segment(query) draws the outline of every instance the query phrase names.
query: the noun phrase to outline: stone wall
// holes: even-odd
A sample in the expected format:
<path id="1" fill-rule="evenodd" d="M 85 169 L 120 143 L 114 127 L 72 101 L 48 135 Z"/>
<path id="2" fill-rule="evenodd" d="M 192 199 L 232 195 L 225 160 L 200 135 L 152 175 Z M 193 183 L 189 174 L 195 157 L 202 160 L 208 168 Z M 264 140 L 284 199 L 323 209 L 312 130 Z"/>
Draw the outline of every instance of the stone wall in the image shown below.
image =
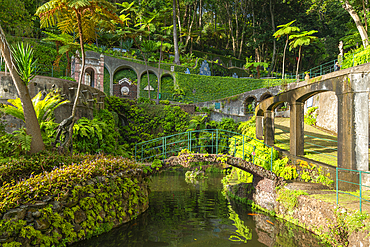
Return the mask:
<path id="1" fill-rule="evenodd" d="M 0 243 L 12 243 L 16 242 L 21 243 L 21 246 L 45 246 L 45 241 L 52 239 L 52 243 L 56 243 L 66 241 L 69 243 L 88 238 L 94 235 L 102 233 L 129 221 L 136 217 L 147 209 L 149 205 L 149 187 L 144 178 L 140 177 L 132 178 L 133 183 L 130 188 L 139 187 L 138 191 L 134 189 L 129 189 L 121 192 L 120 185 L 128 175 L 121 172 L 121 173 L 92 178 L 75 186 L 80 189 L 78 195 L 63 195 L 55 194 L 48 196 L 37 202 L 25 204 L 2 213 L 0 216 L 3 222 L 14 222 L 15 224 L 24 222 L 21 228 L 26 230 L 26 237 L 22 237 L 19 229 L 4 232 L 0 233 Z M 1 225 L 4 231 L 4 224 Z"/>
<path id="2" fill-rule="evenodd" d="M 255 204 L 280 218 L 291 222 L 302 227 L 319 236 L 322 235 L 332 236 L 339 239 L 340 236 L 333 233 L 339 233 L 339 230 L 343 231 L 342 236 L 344 241 L 348 241 L 348 246 L 355 247 L 370 246 L 370 238 L 367 237 L 370 232 L 364 227 L 360 227 L 360 229 L 365 229 L 351 232 L 351 226 L 346 225 L 348 222 L 341 223 L 341 226 L 336 226 L 340 220 L 339 217 L 347 218 L 353 216 L 354 212 L 348 210 L 338 205 L 320 200 L 308 195 L 301 195 L 297 196 L 297 203 L 291 208 L 289 207 L 282 201 L 277 200 L 279 192 L 271 193 L 262 193 L 251 184 L 240 183 L 240 184 L 226 186 L 228 194 L 234 196 L 241 198 L 246 198 L 253 201 Z M 274 232 L 279 232 L 278 226 L 265 224 L 269 226 L 269 230 L 263 235 L 267 242 L 274 242 Z M 316 246 L 318 242 L 314 242 L 310 246 Z M 364 222 L 362 221 L 357 224 L 364 224 Z M 294 238 L 299 244 L 299 239 Z M 293 200 L 290 196 L 289 201 Z"/>
<path id="3" fill-rule="evenodd" d="M 52 90 L 59 89 L 63 98 L 71 101 L 71 103 L 58 107 L 55 111 L 55 121 L 59 123 L 60 122 L 71 115 L 72 108 L 76 93 L 78 83 L 58 78 L 40 76 L 36 76 L 28 86 L 31 98 L 41 91 L 47 93 Z M 77 118 L 86 117 L 92 120 L 94 109 L 104 109 L 104 100 L 105 96 L 104 92 L 86 85 L 81 85 L 81 92 L 77 107 L 76 116 Z M 0 103 L 7 103 L 7 99 L 14 99 L 18 97 L 17 91 L 10 75 L 0 71 Z M 7 123 L 6 131 L 10 133 L 24 125 L 23 121 L 7 115 L 4 119 Z"/>

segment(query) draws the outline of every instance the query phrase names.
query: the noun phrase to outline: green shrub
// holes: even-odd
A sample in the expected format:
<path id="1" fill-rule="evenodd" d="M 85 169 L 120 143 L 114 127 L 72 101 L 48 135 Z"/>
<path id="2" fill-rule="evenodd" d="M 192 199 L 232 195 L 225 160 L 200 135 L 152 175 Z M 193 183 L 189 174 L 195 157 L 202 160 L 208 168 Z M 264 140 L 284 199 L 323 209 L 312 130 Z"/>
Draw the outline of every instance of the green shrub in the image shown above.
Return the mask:
<path id="1" fill-rule="evenodd" d="M 180 132 L 186 131 L 189 123 L 189 115 L 178 106 L 164 105 L 155 105 L 154 102 L 140 97 L 137 104 L 134 100 L 122 99 L 114 96 L 106 98 L 106 107 L 109 111 L 117 113 L 120 119 L 120 124 L 119 129 L 121 137 L 119 140 L 120 144 L 125 146 L 129 151 L 134 152 L 136 143 Z"/>
<path id="2" fill-rule="evenodd" d="M 280 85 L 287 80 L 273 79 L 254 79 L 211 76 L 205 76 L 194 74 L 176 73 L 176 81 L 179 89 L 181 89 L 184 93 L 182 99 L 186 102 L 190 101 L 197 102 L 211 101 L 212 100 L 221 99 L 256 89 Z M 163 99 L 167 99 L 172 100 L 172 96 L 175 91 L 174 87 L 168 86 L 160 88 L 163 95 Z"/>
<path id="3" fill-rule="evenodd" d="M 112 113 L 104 109 L 105 110 L 100 110 L 95 114 L 94 119 L 90 120 L 86 118 L 80 118 L 74 126 L 73 137 L 74 138 L 73 143 L 75 150 L 81 153 L 88 153 L 92 154 L 99 153 L 104 152 L 102 153 L 118 154 L 122 155 L 126 152 L 119 146 L 117 146 L 117 141 L 120 136 L 118 131 L 118 127 Z"/>
<path id="4" fill-rule="evenodd" d="M 60 155 L 58 153 L 50 151 L 44 151 L 39 153 L 31 155 L 24 155 L 16 157 L 14 156 L 5 160 L 0 163 L 0 184 L 8 183 L 14 180 L 20 181 L 20 180 L 29 178 L 31 175 L 33 176 L 41 173 L 50 171 L 57 167 L 60 167 L 64 165 L 68 165 L 72 163 L 77 163 L 83 160 L 89 156 L 75 155 L 71 156 L 73 157 Z"/>
<path id="5" fill-rule="evenodd" d="M 319 114 L 315 113 L 318 108 L 319 107 L 311 107 L 307 109 L 307 113 L 304 116 L 304 122 L 309 125 L 314 125 L 312 126 L 316 125 L 317 117 L 317 115 Z"/>
<path id="6" fill-rule="evenodd" d="M 146 186 L 142 179 L 134 177 L 138 172 L 136 163 L 130 160 L 108 156 L 95 156 L 87 158 L 79 164 L 72 164 L 60 167 L 48 172 L 36 175 L 17 183 L 12 182 L 3 185 L 0 194 L 0 212 L 3 213 L 9 210 L 28 203 L 33 204 L 48 198 L 67 203 L 79 202 L 73 206 L 67 206 L 56 209 L 50 204 L 38 210 L 40 214 L 40 221 L 47 222 L 48 231 L 38 230 L 33 224 L 29 224 L 24 220 L 0 220 L 0 231 L 6 233 L 5 238 L 9 237 L 9 241 L 5 246 L 21 246 L 19 236 L 29 239 L 32 245 L 51 246 L 63 246 L 81 239 L 89 238 L 93 236 L 110 230 L 114 224 L 121 224 L 128 220 L 137 217 L 140 212 L 139 205 L 146 205 L 148 201 L 146 191 L 141 185 Z M 80 229 L 73 226 L 75 215 L 80 209 L 85 213 L 86 219 L 80 223 Z M 95 184 L 85 184 L 89 180 L 94 180 L 99 181 Z M 106 213 L 101 217 L 101 212 Z M 120 177 L 119 174 L 126 174 Z"/>

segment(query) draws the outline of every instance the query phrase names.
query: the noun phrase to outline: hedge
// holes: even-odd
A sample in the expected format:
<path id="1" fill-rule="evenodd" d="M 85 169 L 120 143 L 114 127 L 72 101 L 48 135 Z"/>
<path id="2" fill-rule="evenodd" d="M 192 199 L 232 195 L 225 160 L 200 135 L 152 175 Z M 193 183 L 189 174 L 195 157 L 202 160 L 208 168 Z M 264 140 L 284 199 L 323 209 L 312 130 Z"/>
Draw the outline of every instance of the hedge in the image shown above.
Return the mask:
<path id="1" fill-rule="evenodd" d="M 186 74 L 184 73 L 176 73 L 176 81 L 180 89 L 184 91 L 183 101 L 201 102 L 214 100 L 228 97 L 256 89 L 270 87 L 288 83 L 292 80 L 270 79 L 256 79 L 240 78 L 220 77 L 216 77 Z M 170 89 L 169 87 L 164 87 L 162 90 L 163 100 L 167 99 L 172 100 L 174 89 Z"/>

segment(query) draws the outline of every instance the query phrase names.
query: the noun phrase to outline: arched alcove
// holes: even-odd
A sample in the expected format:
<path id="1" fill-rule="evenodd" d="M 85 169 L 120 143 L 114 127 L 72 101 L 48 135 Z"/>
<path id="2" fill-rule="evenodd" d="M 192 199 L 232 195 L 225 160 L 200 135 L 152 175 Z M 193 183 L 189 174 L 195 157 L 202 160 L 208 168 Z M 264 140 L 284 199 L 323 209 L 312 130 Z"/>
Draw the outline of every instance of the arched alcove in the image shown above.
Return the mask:
<path id="1" fill-rule="evenodd" d="M 267 92 L 265 93 L 261 96 L 259 101 L 262 101 L 273 96 L 271 93 Z"/>
<path id="2" fill-rule="evenodd" d="M 157 98 L 157 94 L 158 82 L 157 76 L 153 71 L 149 71 L 149 86 L 148 83 L 148 79 L 146 71 L 141 75 L 140 84 L 140 97 L 148 98 L 148 91 L 150 91 L 150 99 L 155 99 Z"/>
<path id="3" fill-rule="evenodd" d="M 160 91 L 162 96 L 161 98 L 162 100 L 171 99 L 174 92 L 174 79 L 170 74 L 166 74 L 162 76 L 161 79 Z"/>
<path id="4" fill-rule="evenodd" d="M 89 67 L 85 69 L 84 78 L 84 84 L 92 87 L 95 87 L 95 72 L 93 68 Z"/>
<path id="5" fill-rule="evenodd" d="M 256 106 L 257 104 L 256 98 L 254 96 L 250 96 L 245 99 L 245 114 L 253 114 Z"/>

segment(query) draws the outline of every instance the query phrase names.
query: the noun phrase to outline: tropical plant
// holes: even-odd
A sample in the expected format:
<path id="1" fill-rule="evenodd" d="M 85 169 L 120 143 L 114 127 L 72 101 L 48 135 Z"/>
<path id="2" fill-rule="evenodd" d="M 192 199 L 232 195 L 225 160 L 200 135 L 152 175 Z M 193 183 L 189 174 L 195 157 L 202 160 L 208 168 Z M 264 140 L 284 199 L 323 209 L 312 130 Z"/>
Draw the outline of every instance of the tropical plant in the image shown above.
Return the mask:
<path id="1" fill-rule="evenodd" d="M 296 77 L 297 81 L 299 80 L 298 77 L 299 66 L 301 58 L 301 54 L 302 46 L 305 45 L 307 46 L 317 39 L 317 37 L 316 36 L 312 36 L 312 34 L 319 32 L 315 30 L 310 30 L 312 31 L 305 31 L 301 33 L 297 34 L 290 35 L 289 38 L 289 39 L 293 40 L 289 43 L 290 46 L 290 50 L 299 46 L 299 57 L 297 63 Z"/>
<path id="2" fill-rule="evenodd" d="M 294 20 L 286 24 L 277 26 L 279 29 L 273 35 L 278 41 L 280 37 L 285 36 L 287 37 L 286 42 L 284 49 L 283 59 L 282 72 L 282 79 L 284 79 L 285 60 L 286 50 L 291 33 L 292 35 L 294 32 L 298 32 L 301 30 L 297 27 L 293 26 L 290 26 L 297 20 Z"/>
<path id="3" fill-rule="evenodd" d="M 75 37 L 66 33 L 59 34 L 55 34 L 48 32 L 43 32 L 48 35 L 48 37 L 43 39 L 45 41 L 51 41 L 56 43 L 57 45 L 57 49 L 59 54 L 56 59 L 54 63 L 57 67 L 59 67 L 59 63 L 61 58 L 63 54 L 66 54 L 67 60 L 67 65 L 66 76 L 70 75 L 70 71 L 71 63 L 69 53 L 74 53 L 78 50 L 79 46 L 79 44 L 75 41 Z"/>
<path id="4" fill-rule="evenodd" d="M 71 114 L 72 120 L 69 130 L 69 140 L 65 141 L 67 149 L 70 145 L 75 118 L 77 103 L 79 98 L 82 80 L 85 68 L 85 60 L 84 41 L 93 40 L 96 36 L 96 29 L 98 25 L 113 29 L 115 27 L 113 22 L 121 23 L 121 21 L 117 15 L 115 6 L 109 2 L 104 0 L 51 0 L 37 9 L 36 14 L 41 18 L 41 27 L 48 27 L 56 25 L 64 33 L 75 33 L 77 30 L 80 45 L 82 62 L 76 95 Z M 106 25 L 101 25 L 103 20 Z"/>
<path id="5" fill-rule="evenodd" d="M 63 101 L 59 93 L 49 92 L 43 99 L 43 93 L 39 92 L 32 100 L 33 107 L 34 107 L 37 119 L 39 124 L 42 122 L 53 120 L 53 114 L 55 109 L 60 106 L 71 102 L 68 100 Z M 25 121 L 22 103 L 19 97 L 15 99 L 9 99 L 8 102 L 11 105 L 4 105 L 4 107 L 0 109 L 0 111 L 13 116 L 22 120 Z"/>
<path id="6" fill-rule="evenodd" d="M 30 153 L 36 153 L 46 149 L 42 139 L 41 132 L 39 124 L 37 120 L 36 114 L 31 100 L 28 88 L 25 81 L 22 80 L 20 73 L 19 74 L 15 68 L 17 66 L 13 63 L 15 62 L 10 48 L 6 38 L 3 30 L 0 24 L 0 46 L 1 56 L 4 58 L 6 66 L 9 70 L 12 78 L 17 90 L 19 96 L 22 103 L 27 132 L 32 138 Z M 32 75 L 32 73 L 22 73 L 24 74 Z M 28 71 L 31 69 L 24 68 Z M 32 65 L 32 62 L 27 64 Z M 24 54 L 23 52 L 19 54 Z M 20 68 L 18 66 L 18 71 Z"/>
<path id="7" fill-rule="evenodd" d="M 22 42 L 20 43 L 15 44 L 17 45 L 11 47 L 12 51 L 12 55 L 16 63 L 15 64 L 15 68 L 17 72 L 22 80 L 26 85 L 35 77 L 38 71 L 37 63 L 37 59 L 34 59 L 34 52 L 32 48 L 29 44 L 25 44 Z"/>

